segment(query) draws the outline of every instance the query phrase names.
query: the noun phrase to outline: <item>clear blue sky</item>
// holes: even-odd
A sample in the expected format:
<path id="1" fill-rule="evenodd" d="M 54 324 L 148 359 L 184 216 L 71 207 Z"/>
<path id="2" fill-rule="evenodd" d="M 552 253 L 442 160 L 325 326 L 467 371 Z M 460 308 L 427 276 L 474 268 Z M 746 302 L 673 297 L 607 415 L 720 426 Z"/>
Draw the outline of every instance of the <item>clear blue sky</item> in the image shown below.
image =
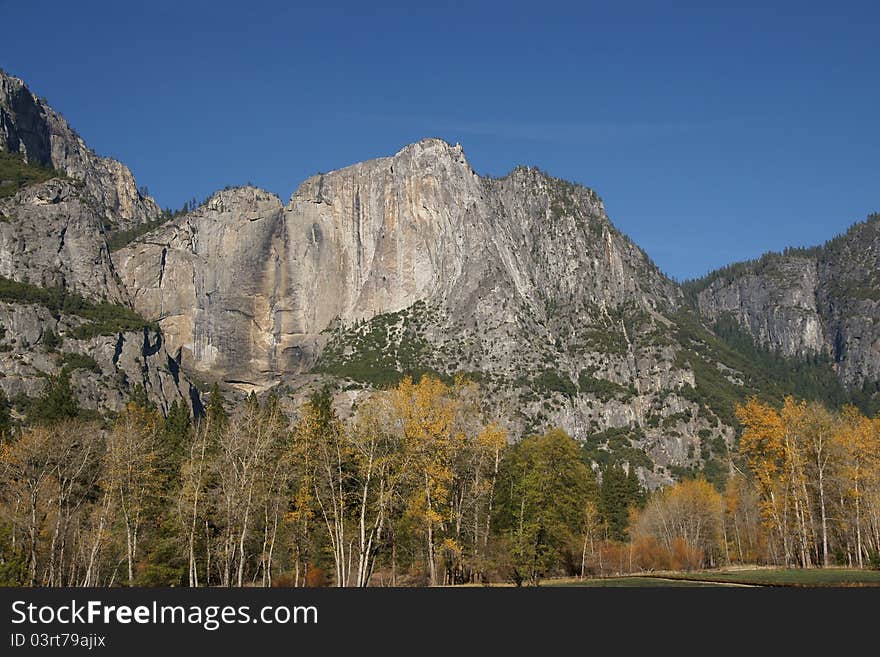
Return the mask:
<path id="1" fill-rule="evenodd" d="M 499 176 L 519 164 L 530 164 L 598 190 L 615 225 L 635 239 L 667 273 L 681 279 L 772 249 L 821 242 L 880 208 L 880 14 L 877 2 L 791 3 L 552 2 L 500 3 L 262 2 L 58 2 L 1 0 L 0 66 L 19 76 L 63 114 L 97 152 L 123 159 L 161 205 L 175 207 L 229 184 L 255 183 L 287 198 L 309 174 L 396 152 L 402 145 L 430 135 L 461 143 L 474 169 Z M 703 6 L 728 3 L 730 10 Z"/>

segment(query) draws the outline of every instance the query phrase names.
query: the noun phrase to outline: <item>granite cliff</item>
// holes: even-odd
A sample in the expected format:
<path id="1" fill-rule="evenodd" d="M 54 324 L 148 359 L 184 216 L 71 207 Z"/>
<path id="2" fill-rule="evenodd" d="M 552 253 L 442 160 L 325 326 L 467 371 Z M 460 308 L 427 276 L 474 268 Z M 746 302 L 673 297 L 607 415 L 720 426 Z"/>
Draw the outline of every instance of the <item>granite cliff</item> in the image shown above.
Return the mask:
<path id="1" fill-rule="evenodd" d="M 241 391 L 263 391 L 281 383 L 295 388 L 310 377 L 330 378 L 351 389 L 385 384 L 406 373 L 432 372 L 450 378 L 461 374 L 481 381 L 492 405 L 509 418 L 514 433 L 559 424 L 581 440 L 594 439 L 598 451 L 616 448 L 645 466 L 699 461 L 699 430 L 720 449 L 733 432 L 681 393 L 695 384 L 693 372 L 676 362 L 675 317 L 684 302 L 680 291 L 637 246 L 613 227 L 596 192 L 524 166 L 497 180 L 474 173 L 460 146 L 429 138 L 403 148 L 397 154 L 322 174 L 305 181 L 285 205 L 273 194 L 251 187 L 220 191 L 195 211 L 171 221 L 115 253 L 113 259 L 135 309 L 160 325 L 172 356 L 200 378 L 218 380 Z"/>
<path id="2" fill-rule="evenodd" d="M 140 194 L 128 169 L 89 150 L 63 119 L 16 78 L 0 75 L 0 155 L 34 175 L 4 182 L 13 191 L 0 200 L 0 385 L 9 398 L 34 398 L 62 371 L 69 372 L 81 403 L 98 411 L 116 411 L 138 385 L 164 409 L 177 398 L 199 407 L 199 392 L 190 381 L 218 382 L 229 395 L 272 390 L 294 399 L 327 382 L 337 390 L 337 403 L 351 410 L 365 390 L 426 372 L 451 380 L 460 375 L 480 383 L 487 410 L 505 420 L 513 437 L 559 425 L 581 441 L 594 463 L 621 462 L 637 469 L 643 481 L 653 487 L 700 469 L 712 478 L 728 468 L 727 451 L 735 439 L 734 405 L 752 393 L 776 399 L 794 390 L 806 366 L 810 380 L 855 386 L 880 379 L 874 324 L 878 299 L 876 217 L 827 245 L 737 265 L 682 287 L 666 277 L 640 248 L 613 226 L 596 191 L 520 166 L 502 178 L 481 177 L 470 167 L 461 146 L 427 138 L 387 156 L 317 175 L 303 182 L 287 201 L 254 186 L 226 188 L 181 216 L 162 216 L 151 199 Z M 111 250 L 108 238 L 125 233 L 126 243 Z"/>
<path id="3" fill-rule="evenodd" d="M 793 357 L 824 356 L 829 358 L 842 383 L 851 388 L 874 385 L 880 378 L 880 215 L 872 215 L 843 234 L 819 247 L 808 249 L 793 249 L 781 254 L 770 253 L 755 261 L 735 264 L 688 284 L 700 313 L 711 322 L 725 315 L 732 317 L 759 343 Z"/>
<path id="4" fill-rule="evenodd" d="M 162 333 L 134 312 L 114 265 L 107 240 L 111 228 L 128 228 L 154 221 L 161 215 L 153 200 L 140 194 L 130 171 L 119 162 L 95 155 L 52 108 L 31 93 L 21 80 L 0 72 L 0 154 L 3 158 L 0 173 L 0 311 L 0 389 L 20 409 L 45 391 L 50 382 L 64 371 L 82 408 L 100 412 L 119 410 L 138 385 L 163 410 L 177 399 L 199 408 L 199 396 L 164 349 Z"/>
<path id="5" fill-rule="evenodd" d="M 49 165 L 59 172 L 79 182 L 95 211 L 108 228 L 121 229 L 157 219 L 161 212 L 153 199 L 141 194 L 128 167 L 113 159 L 96 155 L 60 114 L 53 109 L 42 99 L 32 93 L 21 79 L 9 75 L 0 70 L 0 150 L 20 154 L 26 162 Z"/>

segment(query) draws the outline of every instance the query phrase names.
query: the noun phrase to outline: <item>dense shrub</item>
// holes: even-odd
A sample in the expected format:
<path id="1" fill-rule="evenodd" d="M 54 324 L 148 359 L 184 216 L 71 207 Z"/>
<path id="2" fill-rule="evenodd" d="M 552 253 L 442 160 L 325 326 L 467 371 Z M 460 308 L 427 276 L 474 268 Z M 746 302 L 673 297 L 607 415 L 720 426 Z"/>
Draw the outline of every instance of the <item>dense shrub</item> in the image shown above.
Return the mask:
<path id="1" fill-rule="evenodd" d="M 135 331 L 147 328 L 156 329 L 155 325 L 147 321 L 133 310 L 121 305 L 104 302 L 91 302 L 80 295 L 59 287 L 47 288 L 0 277 L 0 299 L 15 303 L 28 303 L 42 305 L 55 314 L 62 314 L 74 315 L 91 321 L 72 330 L 72 336 L 76 339 L 86 339 L 99 335 L 112 335 L 120 332 Z"/>

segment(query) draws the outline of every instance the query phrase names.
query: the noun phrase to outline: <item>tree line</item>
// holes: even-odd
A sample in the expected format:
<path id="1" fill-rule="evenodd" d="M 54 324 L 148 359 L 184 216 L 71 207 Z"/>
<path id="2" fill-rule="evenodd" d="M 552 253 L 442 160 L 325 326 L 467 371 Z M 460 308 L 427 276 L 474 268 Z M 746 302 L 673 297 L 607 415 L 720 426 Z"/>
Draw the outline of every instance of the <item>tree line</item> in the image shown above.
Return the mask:
<path id="1" fill-rule="evenodd" d="M 852 405 L 833 413 L 821 404 L 786 397 L 779 408 L 754 398 L 737 407 L 736 414 L 742 428 L 738 448 L 729 454 L 727 477 L 720 488 L 701 478 L 687 479 L 653 493 L 642 507 L 631 507 L 627 543 L 602 543 L 599 551 L 591 549 L 593 571 L 603 574 L 651 570 L 686 570 L 734 564 L 763 564 L 793 567 L 826 567 L 834 565 L 880 568 L 880 418 L 868 418 Z"/>
<path id="2" fill-rule="evenodd" d="M 779 410 L 754 399 L 737 410 L 743 429 L 740 450 L 731 454 L 726 485 L 721 490 L 701 479 L 687 480 L 647 495 L 632 468 L 594 466 L 584 447 L 558 428 L 511 443 L 498 421 L 486 416 L 479 387 L 463 380 L 448 385 L 430 375 L 361 397 L 351 418 L 339 417 L 328 388 L 317 392 L 289 414 L 277 396 L 250 397 L 228 410 L 216 386 L 201 418 L 195 423 L 184 405 L 175 402 L 165 417 L 140 394 L 107 425 L 68 406 L 27 427 L 3 426 L 0 459 L 0 583 L 51 586 L 306 586 L 429 585 L 503 581 L 525 584 L 560 575 L 584 577 L 642 570 L 697 568 L 737 562 L 799 565 L 872 564 L 880 548 L 880 423 L 848 407 L 838 414 L 788 398 Z"/>

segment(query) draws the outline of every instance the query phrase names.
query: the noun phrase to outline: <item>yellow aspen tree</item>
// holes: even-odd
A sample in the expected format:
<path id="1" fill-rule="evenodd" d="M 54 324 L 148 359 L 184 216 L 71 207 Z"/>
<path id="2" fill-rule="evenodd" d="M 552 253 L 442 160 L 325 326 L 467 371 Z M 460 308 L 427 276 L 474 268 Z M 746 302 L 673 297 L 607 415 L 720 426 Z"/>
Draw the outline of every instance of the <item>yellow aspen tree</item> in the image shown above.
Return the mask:
<path id="1" fill-rule="evenodd" d="M 800 566 L 807 567 L 811 565 L 812 542 L 811 538 L 812 512 L 807 488 L 806 457 L 807 434 L 809 433 L 807 404 L 788 395 L 784 400 L 780 415 L 783 426 L 783 438 L 785 453 L 788 492 L 792 500 L 796 523 L 796 534 L 798 541 Z"/>
<path id="2" fill-rule="evenodd" d="M 772 406 L 763 403 L 751 397 L 745 404 L 737 407 L 736 415 L 743 427 L 743 431 L 739 448 L 755 478 L 760 498 L 760 511 L 766 528 L 773 529 L 778 533 L 782 546 L 784 561 L 787 566 L 790 562 L 791 556 L 787 510 L 787 471 L 787 458 L 784 426 L 779 414 Z"/>
<path id="3" fill-rule="evenodd" d="M 720 540 L 723 508 L 722 496 L 705 479 L 693 479 L 682 481 L 656 493 L 634 520 L 635 534 L 639 537 L 650 536 L 661 544 L 678 567 L 695 568 L 705 565 L 714 566 L 714 554 Z"/>
<path id="4" fill-rule="evenodd" d="M 204 581 L 199 579 L 197 552 L 197 533 L 205 482 L 208 442 L 208 434 L 203 423 L 193 434 L 187 446 L 187 454 L 181 466 L 181 485 L 177 503 L 177 509 L 180 527 L 185 527 L 185 539 L 187 552 L 188 580 L 189 587 L 197 587 Z"/>
<path id="5" fill-rule="evenodd" d="M 449 387 L 435 377 L 425 376 L 416 384 L 411 378 L 406 378 L 391 392 L 391 402 L 402 432 L 407 459 L 412 465 L 414 480 L 408 504 L 410 514 L 417 518 L 424 528 L 429 585 L 437 585 L 437 546 L 444 542 L 442 534 L 450 515 L 450 490 L 453 478 L 452 466 L 456 404 L 450 393 Z M 447 549 L 455 545 L 446 543 Z"/>
<path id="6" fill-rule="evenodd" d="M 145 519 L 156 501 L 158 476 L 157 467 L 157 441 L 162 425 L 161 417 L 157 411 L 130 402 L 117 419 L 108 437 L 104 461 L 104 481 L 105 493 L 113 501 L 112 506 L 124 532 L 128 585 L 134 584 L 134 568 L 138 558 L 140 533 Z"/>
<path id="7" fill-rule="evenodd" d="M 878 421 L 865 418 L 855 406 L 846 406 L 841 413 L 841 419 L 834 437 L 843 455 L 843 465 L 841 469 L 842 495 L 851 504 L 853 512 L 850 529 L 854 539 L 856 562 L 860 568 L 864 566 L 864 556 L 865 552 L 864 537 L 865 501 L 870 500 L 872 485 L 876 480 L 877 465 L 880 461 L 878 457 Z"/>
<path id="8" fill-rule="evenodd" d="M 285 421 L 276 400 L 270 397 L 261 403 L 252 395 L 217 434 L 216 455 L 212 460 L 213 470 L 212 474 L 216 479 L 215 495 L 221 510 L 220 517 L 223 530 L 221 556 L 222 560 L 221 583 L 225 586 L 243 586 L 248 568 L 249 551 L 247 545 L 256 523 L 255 513 L 264 506 L 265 500 L 269 494 L 274 462 L 278 457 L 280 444 L 286 433 Z"/>
<path id="9" fill-rule="evenodd" d="M 52 452 L 55 437 L 51 428 L 40 426 L 24 432 L 14 441 L 5 441 L 0 447 L 0 472 L 2 476 L 2 486 L 0 490 L 14 527 L 23 531 L 24 547 L 27 557 L 29 586 L 38 585 L 38 571 L 40 559 L 39 543 L 52 507 L 51 501 L 54 497 L 57 489 Z M 17 538 L 13 534 L 13 547 Z"/>
<path id="10" fill-rule="evenodd" d="M 311 486 L 310 494 L 326 527 L 334 562 L 336 587 L 349 586 L 352 563 L 352 547 L 349 542 L 351 517 L 353 512 L 353 479 L 354 453 L 348 439 L 346 429 L 332 408 L 329 390 L 324 390 L 317 394 L 301 408 L 299 420 L 294 431 L 294 442 L 299 453 L 309 453 L 309 470 L 306 476 Z"/>
<path id="11" fill-rule="evenodd" d="M 88 499 L 93 492 L 100 474 L 100 459 L 104 438 L 99 424 L 75 419 L 66 419 L 51 427 L 55 438 L 51 450 L 55 478 L 57 482 L 57 494 L 55 498 L 55 517 L 48 547 L 48 563 L 44 583 L 49 586 L 75 585 L 76 580 L 65 579 L 66 573 L 70 573 L 77 564 L 71 562 L 80 549 L 78 527 L 84 520 Z"/>
<path id="12" fill-rule="evenodd" d="M 393 422 L 387 392 L 373 394 L 358 410 L 357 417 L 348 431 L 348 436 L 354 460 L 353 487 L 358 493 L 353 501 L 356 525 L 354 542 L 357 548 L 357 568 L 354 573 L 354 584 L 362 588 L 368 585 L 374 569 L 378 551 L 396 499 L 405 476 L 406 464 L 400 436 L 392 431 Z"/>
<path id="13" fill-rule="evenodd" d="M 451 536 L 455 543 L 447 543 L 445 564 L 447 580 L 451 582 L 472 581 L 483 568 L 483 552 L 489 538 L 492 498 L 500 464 L 501 453 L 507 442 L 507 434 L 495 421 L 486 423 L 481 403 L 481 392 L 476 384 L 459 377 L 451 391 L 456 403 L 455 425 L 453 431 L 452 483 L 451 488 L 452 521 Z"/>
<path id="14" fill-rule="evenodd" d="M 869 521 L 868 525 L 872 538 L 872 549 L 874 554 L 880 558 L 880 418 L 874 418 L 871 422 L 870 432 L 865 447 L 865 451 L 868 456 L 866 460 L 866 467 L 867 473 L 865 477 L 865 513 Z"/>
<path id="15" fill-rule="evenodd" d="M 815 491 L 815 499 L 812 505 L 818 504 L 820 525 L 819 530 L 821 537 L 821 562 L 824 567 L 829 567 L 829 529 L 828 506 L 828 483 L 830 475 L 839 464 L 835 447 L 836 418 L 823 406 L 815 401 L 805 405 L 801 405 L 800 424 L 803 439 L 802 446 L 809 465 L 808 474 L 803 478 Z"/>
<path id="16" fill-rule="evenodd" d="M 762 529 L 759 514 L 757 498 L 757 492 L 742 473 L 735 471 L 728 478 L 724 493 L 724 515 L 725 527 L 731 527 L 733 536 L 728 536 L 736 555 L 736 560 L 740 563 L 748 563 L 762 560 L 767 557 L 762 550 Z"/>
<path id="17" fill-rule="evenodd" d="M 584 579 L 586 567 L 588 546 L 591 559 L 594 559 L 596 554 L 596 548 L 595 544 L 596 540 L 601 534 L 602 526 L 598 506 L 594 500 L 589 500 L 584 504 L 583 519 L 583 534 L 584 534 L 580 572 L 580 579 Z"/>
<path id="18" fill-rule="evenodd" d="M 508 433 L 494 421 L 483 427 L 474 439 L 477 462 L 474 471 L 474 492 L 473 531 L 474 559 L 478 559 L 487 546 L 491 529 L 491 521 L 494 498 L 494 490 L 497 482 L 502 454 L 508 443 Z M 481 525 L 485 529 L 480 537 Z"/>

